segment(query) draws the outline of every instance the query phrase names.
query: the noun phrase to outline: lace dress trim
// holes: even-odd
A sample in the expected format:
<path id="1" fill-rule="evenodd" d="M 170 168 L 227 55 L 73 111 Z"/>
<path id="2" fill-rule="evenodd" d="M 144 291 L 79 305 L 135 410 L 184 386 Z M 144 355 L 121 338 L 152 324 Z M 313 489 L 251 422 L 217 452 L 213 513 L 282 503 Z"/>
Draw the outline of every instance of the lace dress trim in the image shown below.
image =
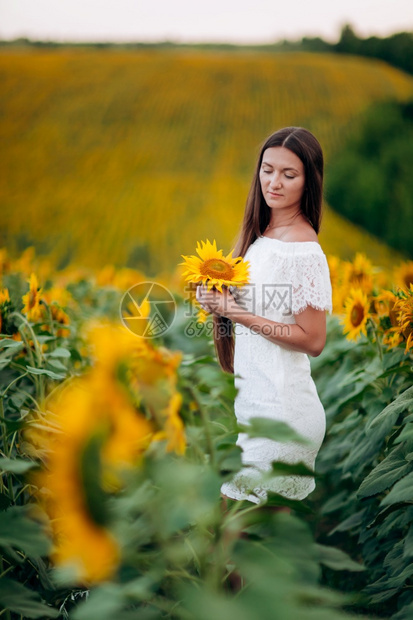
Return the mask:
<path id="1" fill-rule="evenodd" d="M 320 310 L 327 310 L 332 314 L 332 291 L 328 263 L 325 255 L 318 242 L 287 242 L 263 236 L 257 239 L 253 245 L 262 240 L 270 246 L 272 245 L 271 252 L 272 260 L 279 282 L 289 282 L 292 286 L 292 305 L 291 310 L 293 314 L 300 314 L 308 305 Z"/>

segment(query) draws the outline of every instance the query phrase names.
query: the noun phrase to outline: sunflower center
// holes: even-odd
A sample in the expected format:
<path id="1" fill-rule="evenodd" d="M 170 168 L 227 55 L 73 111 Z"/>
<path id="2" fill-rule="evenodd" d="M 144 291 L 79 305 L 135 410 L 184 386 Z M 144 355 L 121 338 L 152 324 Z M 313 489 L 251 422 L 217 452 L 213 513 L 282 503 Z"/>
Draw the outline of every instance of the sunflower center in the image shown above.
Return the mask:
<path id="1" fill-rule="evenodd" d="M 410 284 L 413 284 L 413 272 L 410 272 L 405 275 L 404 279 L 405 287 L 409 289 Z"/>
<path id="2" fill-rule="evenodd" d="M 361 271 L 354 271 L 351 278 L 350 279 L 353 284 L 359 285 L 363 284 L 363 282 L 365 278 L 365 273 Z"/>
<path id="3" fill-rule="evenodd" d="M 359 326 L 362 322 L 364 318 L 364 309 L 362 305 L 357 303 L 352 307 L 350 319 L 353 326 L 355 327 Z"/>
<path id="4" fill-rule="evenodd" d="M 208 259 L 201 265 L 200 270 L 203 275 L 211 278 L 215 278 L 231 280 L 233 276 L 233 268 L 226 261 L 216 258 L 212 258 Z"/>

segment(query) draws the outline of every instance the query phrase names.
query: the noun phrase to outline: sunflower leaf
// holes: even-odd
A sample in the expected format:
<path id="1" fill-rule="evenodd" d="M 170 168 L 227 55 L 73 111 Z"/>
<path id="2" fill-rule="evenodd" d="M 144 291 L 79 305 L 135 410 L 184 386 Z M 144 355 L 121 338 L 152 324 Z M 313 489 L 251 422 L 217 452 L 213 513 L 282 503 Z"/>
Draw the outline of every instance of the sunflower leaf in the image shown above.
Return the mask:
<path id="1" fill-rule="evenodd" d="M 50 378 L 58 380 L 60 379 L 64 379 L 66 375 L 59 374 L 43 368 L 35 368 L 28 365 L 27 364 L 26 369 L 30 374 L 45 375 L 49 376 Z"/>
<path id="2" fill-rule="evenodd" d="M 56 618 L 60 615 L 59 611 L 48 606 L 43 603 L 39 595 L 34 591 L 27 588 L 21 584 L 7 577 L 2 577 L 0 584 L 0 605 L 6 609 L 22 615 L 26 618 Z"/>
<path id="3" fill-rule="evenodd" d="M 24 474 L 29 470 L 37 466 L 37 463 L 26 460 L 20 459 L 12 459 L 5 457 L 0 457 L 0 470 L 10 473 L 19 474 Z"/>
<path id="4" fill-rule="evenodd" d="M 239 425 L 239 430 L 248 434 L 250 438 L 263 437 L 282 442 L 288 442 L 293 441 L 304 444 L 311 445 L 312 442 L 298 433 L 288 424 L 282 421 L 276 420 L 272 420 L 268 418 L 258 416 L 250 418 L 249 425 Z"/>

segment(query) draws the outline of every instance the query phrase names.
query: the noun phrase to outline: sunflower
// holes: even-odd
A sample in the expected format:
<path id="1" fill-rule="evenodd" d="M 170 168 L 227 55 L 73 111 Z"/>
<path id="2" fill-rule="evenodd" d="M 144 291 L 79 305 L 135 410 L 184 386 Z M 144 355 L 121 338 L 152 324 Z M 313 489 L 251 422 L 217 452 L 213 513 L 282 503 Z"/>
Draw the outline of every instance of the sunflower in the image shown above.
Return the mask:
<path id="1" fill-rule="evenodd" d="M 373 272 L 374 270 L 371 262 L 366 255 L 360 252 L 357 252 L 354 258 L 353 262 L 345 262 L 343 266 L 344 270 L 344 280 L 343 284 L 349 289 L 353 288 L 356 289 L 360 289 L 366 293 L 370 293 L 373 287 Z"/>
<path id="2" fill-rule="evenodd" d="M 207 320 L 210 315 L 211 314 L 199 305 L 199 307 L 197 307 L 197 312 L 196 317 L 195 319 L 197 323 L 206 323 Z"/>
<path id="3" fill-rule="evenodd" d="M 52 559 L 57 566 L 73 566 L 76 581 L 82 583 L 96 583 L 110 577 L 116 569 L 119 561 L 119 547 L 103 518 L 106 512 L 104 496 L 120 488 L 119 471 L 134 465 L 149 444 L 153 433 L 150 423 L 130 405 L 116 379 L 108 380 L 108 376 L 99 369 L 87 377 L 75 379 L 63 393 L 49 403 L 53 411 L 43 417 L 44 431 L 39 431 L 39 421 L 34 438 L 28 429 L 25 439 L 30 442 L 34 440 L 36 449 L 45 455 L 48 469 L 36 475 L 33 480 L 40 490 L 38 500 L 49 516 L 54 540 Z M 50 433 L 50 428 L 57 423 L 59 432 Z"/>
<path id="4" fill-rule="evenodd" d="M 351 288 L 350 293 L 345 302 L 344 307 L 345 316 L 340 319 L 340 323 L 344 325 L 343 331 L 347 336 L 347 340 L 357 340 L 362 332 L 365 335 L 367 335 L 366 328 L 367 321 L 371 316 L 369 311 L 370 307 L 370 302 L 365 292 L 359 288 Z"/>
<path id="5" fill-rule="evenodd" d="M 182 404 L 182 396 L 179 392 L 175 392 L 170 400 L 169 404 L 162 413 L 165 416 L 164 429 L 156 434 L 153 439 L 155 440 L 167 440 L 166 450 L 169 452 L 173 451 L 180 455 L 184 455 L 186 448 L 186 439 L 183 421 L 179 414 Z"/>
<path id="6" fill-rule="evenodd" d="M 398 318 L 399 324 L 398 333 L 405 340 L 406 344 L 405 353 L 407 353 L 413 345 L 413 283 L 410 283 L 409 289 L 399 292 L 400 296 L 394 304 L 394 310 L 398 312 Z"/>
<path id="7" fill-rule="evenodd" d="M 221 293 L 223 285 L 243 286 L 249 282 L 249 261 L 244 261 L 242 257 L 232 258 L 233 249 L 225 258 L 221 250 L 217 250 L 215 239 L 212 244 L 207 239 L 206 243 L 201 241 L 202 247 L 198 242 L 196 250 L 199 256 L 189 256 L 180 255 L 186 260 L 180 264 L 189 268 L 182 274 L 187 276 L 185 280 L 190 282 L 206 284 L 208 292 L 214 285 Z"/>
<path id="8" fill-rule="evenodd" d="M 387 346 L 389 350 L 398 346 L 402 341 L 403 343 L 403 338 L 399 332 L 397 327 L 393 327 L 386 331 L 383 335 L 383 344 Z"/>
<path id="9" fill-rule="evenodd" d="M 341 279 L 341 268 L 342 262 L 340 258 L 335 255 L 328 255 L 327 258 L 331 283 L 333 288 L 338 285 L 338 284 Z"/>
<path id="10" fill-rule="evenodd" d="M 8 252 L 6 248 L 0 248 L 0 279 L 4 273 L 5 274 L 9 272 L 11 268 L 11 261 L 8 255 Z"/>
<path id="11" fill-rule="evenodd" d="M 29 280 L 30 287 L 27 294 L 23 295 L 22 300 L 24 304 L 22 311 L 22 313 L 27 315 L 28 320 L 35 322 L 39 320 L 43 317 L 43 308 L 45 307 L 40 305 L 42 289 L 39 289 L 38 285 L 38 281 L 36 276 L 33 271 Z"/>
<path id="12" fill-rule="evenodd" d="M 394 279 L 395 284 L 403 289 L 408 290 L 410 285 L 413 284 L 413 261 L 407 261 L 402 263 L 395 269 L 393 273 Z"/>
<path id="13" fill-rule="evenodd" d="M 56 565 L 73 567 L 76 581 L 82 583 L 96 583 L 111 577 L 118 566 L 120 549 L 111 532 L 105 498 L 122 488 L 122 472 L 139 465 L 157 430 L 152 421 L 147 419 L 131 400 L 125 381 L 125 366 L 133 352 L 145 355 L 145 347 L 125 330 L 107 323 L 92 322 L 86 331 L 97 355 L 94 366 L 84 376 L 76 378 L 48 399 L 46 413 L 31 419 L 24 434 L 26 452 L 36 454 L 47 462 L 47 469 L 34 476 L 33 483 L 39 488 L 38 499 L 50 519 L 54 543 L 53 560 Z"/>
<path id="14" fill-rule="evenodd" d="M 380 323 L 386 322 L 393 327 L 398 325 L 397 313 L 394 309 L 394 305 L 398 298 L 391 290 L 383 290 L 373 298 L 374 312 L 376 320 Z"/>
<path id="15" fill-rule="evenodd" d="M 9 292 L 7 288 L 3 288 L 5 289 L 0 289 L 0 333 L 2 332 L 3 322 L 3 315 L 6 315 L 9 308 L 11 304 L 10 303 L 10 299 Z"/>

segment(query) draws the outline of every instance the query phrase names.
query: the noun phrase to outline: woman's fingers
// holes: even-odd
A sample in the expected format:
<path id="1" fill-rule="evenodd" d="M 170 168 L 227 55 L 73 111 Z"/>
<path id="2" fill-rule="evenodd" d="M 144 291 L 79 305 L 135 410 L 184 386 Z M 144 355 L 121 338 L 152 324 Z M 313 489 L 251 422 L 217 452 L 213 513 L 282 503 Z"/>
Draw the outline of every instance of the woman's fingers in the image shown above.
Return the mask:
<path id="1" fill-rule="evenodd" d="M 208 291 L 208 288 L 206 284 L 198 284 L 196 291 L 196 299 L 203 309 L 209 312 L 213 312 L 215 308 L 216 304 L 215 295 L 216 291 L 214 287 Z"/>
<path id="2" fill-rule="evenodd" d="M 199 285 L 198 284 L 196 291 L 196 298 L 198 302 L 204 310 L 208 310 L 207 309 L 204 304 L 203 294 L 206 292 L 206 285 L 201 285 L 203 284 Z"/>

